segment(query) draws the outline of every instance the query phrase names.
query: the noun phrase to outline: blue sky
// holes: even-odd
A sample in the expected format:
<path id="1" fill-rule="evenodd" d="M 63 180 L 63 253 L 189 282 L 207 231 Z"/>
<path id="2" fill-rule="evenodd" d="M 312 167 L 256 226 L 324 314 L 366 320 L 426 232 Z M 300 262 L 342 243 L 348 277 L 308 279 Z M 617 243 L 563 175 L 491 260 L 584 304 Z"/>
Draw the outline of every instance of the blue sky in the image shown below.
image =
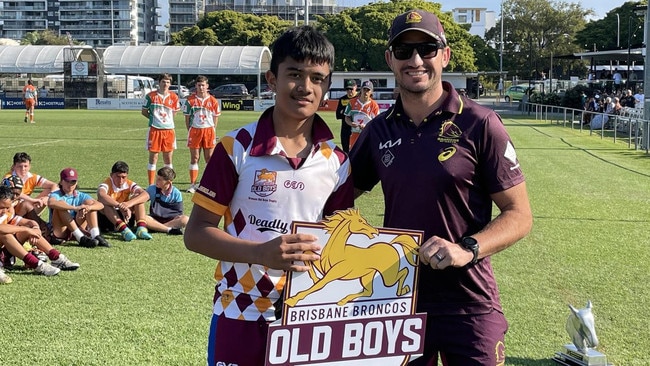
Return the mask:
<path id="1" fill-rule="evenodd" d="M 496 12 L 498 17 L 501 0 L 440 0 L 436 2 L 442 3 L 442 11 L 450 11 L 454 8 L 459 7 L 483 7 Z M 611 10 L 624 4 L 625 0 L 593 0 L 585 2 L 579 1 L 573 1 L 569 0 L 568 2 L 581 3 L 584 8 L 591 8 L 596 14 L 593 19 L 601 19 Z M 338 5 L 352 7 L 367 4 L 374 1 L 368 0 L 338 0 Z M 380 0 L 374 2 L 382 2 Z"/>

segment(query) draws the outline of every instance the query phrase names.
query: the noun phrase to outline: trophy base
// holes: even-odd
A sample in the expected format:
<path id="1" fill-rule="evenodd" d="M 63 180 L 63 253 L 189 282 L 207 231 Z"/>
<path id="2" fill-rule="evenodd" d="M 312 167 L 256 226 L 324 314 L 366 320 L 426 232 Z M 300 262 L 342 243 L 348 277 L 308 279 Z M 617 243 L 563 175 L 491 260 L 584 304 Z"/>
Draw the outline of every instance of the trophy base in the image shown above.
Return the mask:
<path id="1" fill-rule="evenodd" d="M 581 352 L 572 344 L 564 345 L 564 350 L 561 352 L 556 352 L 553 361 L 559 364 L 569 366 L 613 366 L 613 364 L 607 362 L 607 358 L 604 354 L 593 349 L 587 349 L 586 353 Z"/>

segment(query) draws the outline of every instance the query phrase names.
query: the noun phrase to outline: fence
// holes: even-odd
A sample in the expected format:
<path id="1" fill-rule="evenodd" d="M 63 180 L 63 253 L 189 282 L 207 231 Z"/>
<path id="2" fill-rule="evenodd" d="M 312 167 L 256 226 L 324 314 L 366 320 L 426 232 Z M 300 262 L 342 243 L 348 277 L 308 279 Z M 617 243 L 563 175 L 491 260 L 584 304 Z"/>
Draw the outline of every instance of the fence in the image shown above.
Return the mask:
<path id="1" fill-rule="evenodd" d="M 582 131 L 589 130 L 590 134 L 599 134 L 601 138 L 613 138 L 614 142 L 620 139 L 625 139 L 628 143 L 628 148 L 633 148 L 636 150 L 645 150 L 646 153 L 650 153 L 650 120 L 643 119 L 643 109 L 631 108 L 623 108 L 619 114 L 609 114 L 601 112 L 594 112 L 578 109 L 532 103 L 526 105 L 529 114 L 534 113 L 535 119 L 547 121 Z"/>

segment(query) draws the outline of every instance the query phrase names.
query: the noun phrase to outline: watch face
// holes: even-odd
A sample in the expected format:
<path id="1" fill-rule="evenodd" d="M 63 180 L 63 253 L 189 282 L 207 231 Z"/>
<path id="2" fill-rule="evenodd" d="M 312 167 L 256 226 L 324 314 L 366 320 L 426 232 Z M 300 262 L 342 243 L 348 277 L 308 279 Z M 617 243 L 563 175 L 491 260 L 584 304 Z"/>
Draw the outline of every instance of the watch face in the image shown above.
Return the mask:
<path id="1" fill-rule="evenodd" d="M 472 248 L 478 244 L 477 240 L 475 238 L 471 237 L 464 237 L 462 240 L 462 245 L 467 248 Z"/>

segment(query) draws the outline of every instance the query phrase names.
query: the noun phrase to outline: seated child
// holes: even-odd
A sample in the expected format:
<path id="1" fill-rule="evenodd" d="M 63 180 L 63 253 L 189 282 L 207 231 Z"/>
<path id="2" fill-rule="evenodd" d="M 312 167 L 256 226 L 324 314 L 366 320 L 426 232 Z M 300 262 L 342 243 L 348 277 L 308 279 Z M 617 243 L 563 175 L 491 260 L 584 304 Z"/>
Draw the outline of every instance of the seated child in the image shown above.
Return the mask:
<path id="1" fill-rule="evenodd" d="M 150 204 L 149 213 L 146 217 L 147 226 L 151 231 L 164 232 L 170 235 L 182 235 L 182 230 L 186 225 L 189 217 L 183 214 L 183 207 L 182 196 L 180 192 L 173 184 L 176 174 L 172 168 L 166 167 L 158 169 L 155 184 L 148 186 L 147 191 L 150 197 Z"/>

